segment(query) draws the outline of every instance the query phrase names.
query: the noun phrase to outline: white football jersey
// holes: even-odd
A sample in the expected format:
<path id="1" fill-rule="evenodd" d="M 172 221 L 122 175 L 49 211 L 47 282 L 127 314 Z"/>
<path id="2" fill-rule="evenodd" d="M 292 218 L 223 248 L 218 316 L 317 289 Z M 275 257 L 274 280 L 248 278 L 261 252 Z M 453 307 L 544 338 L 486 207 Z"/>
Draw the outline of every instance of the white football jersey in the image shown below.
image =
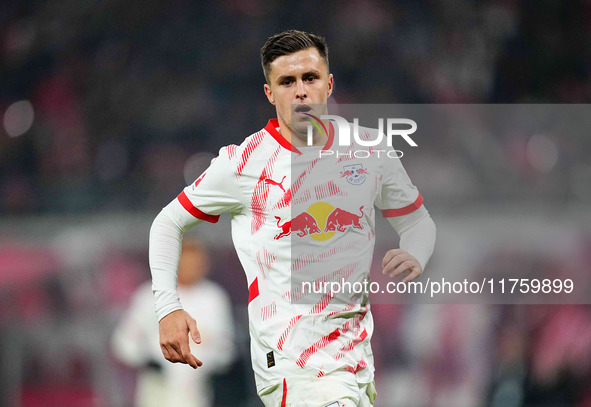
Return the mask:
<path id="1" fill-rule="evenodd" d="M 367 277 L 371 264 L 375 239 L 374 226 L 375 204 L 386 217 L 409 214 L 422 205 L 422 198 L 409 179 L 399 159 L 386 156 L 344 154 L 319 157 L 320 147 L 295 148 L 279 134 L 277 119 L 270 121 L 264 129 L 246 138 L 240 146 L 232 145 L 223 148 L 207 170 L 177 197 L 181 205 L 196 218 L 215 223 L 221 213 L 228 212 L 232 215 L 232 238 L 249 284 L 249 312 L 252 362 L 259 392 L 291 376 L 319 377 L 338 371 L 347 371 L 355 375 L 359 384 L 373 381 L 373 358 L 370 345 L 373 323 L 367 295 L 337 296 L 330 292 L 308 293 L 301 283 L 307 280 L 320 288 L 325 281 L 360 281 Z M 349 153 L 359 149 L 371 152 L 371 148 L 351 145 Z M 325 151 L 332 146 L 332 128 Z M 364 129 L 364 136 L 369 139 L 372 130 Z"/>

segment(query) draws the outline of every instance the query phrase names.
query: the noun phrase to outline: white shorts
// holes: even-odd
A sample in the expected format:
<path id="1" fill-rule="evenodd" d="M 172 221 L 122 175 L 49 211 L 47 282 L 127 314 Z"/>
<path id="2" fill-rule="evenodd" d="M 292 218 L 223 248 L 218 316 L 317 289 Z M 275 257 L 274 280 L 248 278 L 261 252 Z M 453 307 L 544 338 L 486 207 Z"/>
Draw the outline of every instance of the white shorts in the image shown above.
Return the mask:
<path id="1" fill-rule="evenodd" d="M 320 378 L 309 378 L 289 377 L 284 379 L 282 383 L 276 384 L 262 390 L 259 395 L 265 407 L 369 407 L 373 406 L 376 395 L 374 383 L 357 383 L 353 374 L 345 373 L 324 376 Z"/>

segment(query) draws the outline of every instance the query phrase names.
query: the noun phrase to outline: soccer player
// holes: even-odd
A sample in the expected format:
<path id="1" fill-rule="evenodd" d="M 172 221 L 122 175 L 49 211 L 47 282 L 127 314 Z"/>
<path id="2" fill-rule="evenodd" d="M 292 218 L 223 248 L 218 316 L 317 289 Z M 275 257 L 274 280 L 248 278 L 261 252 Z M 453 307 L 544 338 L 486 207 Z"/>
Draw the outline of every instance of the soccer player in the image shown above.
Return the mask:
<path id="1" fill-rule="evenodd" d="M 221 213 L 228 212 L 232 215 L 232 238 L 248 282 L 251 356 L 258 394 L 266 406 L 371 406 L 375 398 L 373 359 L 370 343 L 374 325 L 367 295 L 345 301 L 330 293 L 307 303 L 307 293 L 292 283 L 292 277 L 312 273 L 314 282 L 368 276 L 374 244 L 374 205 L 379 208 L 400 236 L 400 248 L 389 250 L 382 259 L 383 272 L 393 278 L 403 275 L 403 281 L 409 281 L 421 275 L 432 253 L 435 240 L 435 226 L 423 204 L 423 199 L 397 158 L 357 159 L 354 155 L 318 158 L 317 152 L 331 147 L 335 132 L 330 123 L 321 123 L 329 131 L 312 133 L 313 146 L 307 146 L 307 126 L 310 118 L 322 113 L 335 82 L 329 70 L 328 51 L 324 38 L 305 32 L 290 30 L 269 38 L 261 50 L 261 60 L 266 80 L 264 92 L 278 114 L 263 129 L 248 137 L 239 145 L 223 147 L 208 169 L 159 213 L 152 226 L 150 236 L 150 259 L 162 351 L 167 360 L 198 367 L 203 364 L 189 349 L 189 336 L 197 343 L 201 342 L 197 320 L 183 310 L 176 291 L 176 276 L 183 231 L 204 221 L 216 223 Z M 365 128 L 361 133 L 368 140 L 373 131 Z M 370 151 L 371 147 L 352 146 Z"/>
<path id="2" fill-rule="evenodd" d="M 111 342 L 114 356 L 122 362 L 138 371 L 134 403 L 135 407 L 213 407 L 213 394 L 210 379 L 215 374 L 224 372 L 233 362 L 236 352 L 233 335 L 234 327 L 229 296 L 221 287 L 208 279 L 210 259 L 206 248 L 196 240 L 185 237 L 182 247 L 182 252 L 178 268 L 178 292 L 186 311 L 196 314 L 205 308 L 209 311 L 199 317 L 201 334 L 211 339 L 198 346 L 200 357 L 206 362 L 198 375 L 183 366 L 167 363 L 162 360 L 157 322 L 153 310 L 153 296 L 150 283 L 146 282 L 138 287 L 133 296 L 129 307 L 119 321 L 113 333 Z"/>

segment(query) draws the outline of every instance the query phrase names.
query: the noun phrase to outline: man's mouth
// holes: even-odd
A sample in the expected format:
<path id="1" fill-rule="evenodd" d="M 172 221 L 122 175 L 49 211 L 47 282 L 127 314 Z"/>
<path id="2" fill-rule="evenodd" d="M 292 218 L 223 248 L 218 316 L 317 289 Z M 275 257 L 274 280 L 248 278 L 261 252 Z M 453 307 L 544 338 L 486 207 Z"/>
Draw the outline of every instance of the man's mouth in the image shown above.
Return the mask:
<path id="1" fill-rule="evenodd" d="M 307 105 L 301 104 L 295 108 L 295 112 L 298 113 L 308 113 L 310 110 L 311 112 L 311 107 Z"/>

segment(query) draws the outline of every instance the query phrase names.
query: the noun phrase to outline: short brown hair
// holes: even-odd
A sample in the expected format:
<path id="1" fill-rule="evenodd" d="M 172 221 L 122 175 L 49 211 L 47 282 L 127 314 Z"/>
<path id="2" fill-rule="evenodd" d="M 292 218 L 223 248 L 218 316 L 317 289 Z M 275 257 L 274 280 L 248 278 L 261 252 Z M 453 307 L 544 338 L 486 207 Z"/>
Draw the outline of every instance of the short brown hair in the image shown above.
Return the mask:
<path id="1" fill-rule="evenodd" d="M 261 63 L 266 80 L 269 81 L 270 65 L 275 59 L 281 56 L 291 54 L 309 48 L 316 48 L 321 56 L 325 61 L 328 70 L 329 65 L 328 56 L 328 47 L 324 38 L 314 34 L 297 30 L 288 30 L 281 33 L 274 35 L 268 39 L 260 51 Z"/>

